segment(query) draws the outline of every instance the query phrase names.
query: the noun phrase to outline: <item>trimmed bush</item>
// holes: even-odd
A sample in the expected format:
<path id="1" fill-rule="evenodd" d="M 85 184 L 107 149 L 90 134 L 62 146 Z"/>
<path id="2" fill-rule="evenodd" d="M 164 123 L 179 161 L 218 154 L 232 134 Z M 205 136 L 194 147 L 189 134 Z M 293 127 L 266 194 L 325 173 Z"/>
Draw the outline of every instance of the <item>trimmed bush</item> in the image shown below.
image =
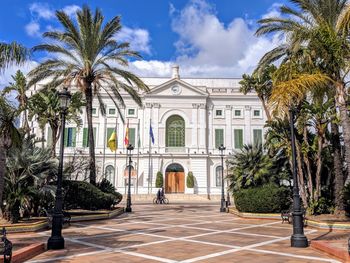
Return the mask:
<path id="1" fill-rule="evenodd" d="M 97 184 L 97 186 L 102 192 L 112 194 L 116 197 L 116 202 L 113 204 L 115 205 L 121 202 L 123 195 L 116 191 L 115 187 L 113 186 L 111 182 L 110 182 L 105 178 L 103 178 L 101 182 Z"/>
<path id="2" fill-rule="evenodd" d="M 186 184 L 187 188 L 193 188 L 194 186 L 194 179 L 193 172 L 190 171 L 187 176 L 186 180 Z"/>
<path id="3" fill-rule="evenodd" d="M 159 171 L 158 171 L 156 176 L 156 180 L 155 184 L 156 188 L 160 188 L 163 187 L 163 174 Z"/>
<path id="4" fill-rule="evenodd" d="M 344 198 L 345 210 L 347 215 L 349 216 L 350 214 L 350 183 L 348 183 L 344 188 L 343 196 Z"/>
<path id="5" fill-rule="evenodd" d="M 240 191 L 234 192 L 234 199 L 236 208 L 241 212 L 262 213 L 279 213 L 284 210 L 288 210 L 291 204 L 291 192 L 288 188 L 284 187 L 280 187 L 276 185 L 272 184 L 268 184 L 260 187 L 251 188 L 247 189 L 241 189 Z"/>
<path id="6" fill-rule="evenodd" d="M 118 201 L 116 195 L 109 193 L 105 193 L 95 186 L 87 182 L 81 181 L 70 181 L 66 180 L 68 181 L 63 181 L 64 195 L 64 203 L 65 209 L 83 209 L 90 210 L 105 209 L 109 209 Z"/>

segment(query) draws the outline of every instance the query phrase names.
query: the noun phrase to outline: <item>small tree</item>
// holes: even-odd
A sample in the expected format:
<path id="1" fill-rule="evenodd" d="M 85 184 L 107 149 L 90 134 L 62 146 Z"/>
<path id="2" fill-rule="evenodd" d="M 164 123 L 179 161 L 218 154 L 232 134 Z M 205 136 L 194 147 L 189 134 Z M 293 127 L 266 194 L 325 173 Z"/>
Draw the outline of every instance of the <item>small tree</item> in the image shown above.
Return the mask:
<path id="1" fill-rule="evenodd" d="M 188 172 L 188 175 L 186 181 L 187 188 L 194 188 L 194 179 L 193 172 L 189 171 L 191 172 Z"/>
<path id="2" fill-rule="evenodd" d="M 156 177 L 156 181 L 155 186 L 158 188 L 163 187 L 163 174 L 159 171 L 158 170 Z"/>

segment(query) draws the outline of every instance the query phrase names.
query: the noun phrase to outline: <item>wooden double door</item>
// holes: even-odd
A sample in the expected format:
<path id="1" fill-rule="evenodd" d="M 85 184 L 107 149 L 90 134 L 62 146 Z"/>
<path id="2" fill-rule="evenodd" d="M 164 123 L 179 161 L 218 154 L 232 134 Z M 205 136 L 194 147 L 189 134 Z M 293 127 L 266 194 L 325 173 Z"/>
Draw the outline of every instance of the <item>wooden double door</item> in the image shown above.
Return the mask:
<path id="1" fill-rule="evenodd" d="M 167 172 L 165 178 L 165 192 L 168 193 L 184 193 L 185 189 L 185 173 L 183 172 Z"/>

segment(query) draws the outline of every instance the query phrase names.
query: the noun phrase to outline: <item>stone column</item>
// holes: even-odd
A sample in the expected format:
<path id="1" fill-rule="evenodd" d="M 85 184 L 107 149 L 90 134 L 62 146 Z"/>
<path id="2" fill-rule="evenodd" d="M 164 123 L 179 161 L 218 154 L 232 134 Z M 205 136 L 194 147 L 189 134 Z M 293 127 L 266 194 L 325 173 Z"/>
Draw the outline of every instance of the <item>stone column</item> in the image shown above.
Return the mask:
<path id="1" fill-rule="evenodd" d="M 206 106 L 204 103 L 200 103 L 202 104 L 199 104 L 199 110 L 198 129 L 198 143 L 200 150 L 206 152 L 206 144 L 207 146 L 206 137 L 206 133 L 208 122 L 207 124 L 206 115 Z"/>
<path id="2" fill-rule="evenodd" d="M 245 106 L 244 119 L 244 144 L 250 144 L 251 142 L 251 106 L 247 105 Z"/>
<path id="3" fill-rule="evenodd" d="M 198 151 L 198 117 L 197 119 L 198 113 L 198 107 L 199 105 L 195 103 L 193 103 L 192 106 L 192 121 L 191 119 L 192 128 L 191 132 L 192 136 L 191 143 L 191 147 L 193 150 L 194 151 Z"/>
<path id="4" fill-rule="evenodd" d="M 232 129 L 232 108 L 230 105 L 226 105 L 225 110 L 225 120 L 226 130 L 225 134 L 226 134 L 224 142 L 226 147 L 226 150 L 231 150 L 233 147 Z"/>

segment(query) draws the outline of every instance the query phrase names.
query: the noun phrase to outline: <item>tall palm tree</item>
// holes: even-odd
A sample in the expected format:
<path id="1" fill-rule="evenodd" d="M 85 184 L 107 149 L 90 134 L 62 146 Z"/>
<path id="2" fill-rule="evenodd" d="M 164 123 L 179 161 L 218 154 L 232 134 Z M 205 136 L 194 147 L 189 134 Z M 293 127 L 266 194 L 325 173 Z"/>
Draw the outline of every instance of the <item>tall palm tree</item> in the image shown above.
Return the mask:
<path id="1" fill-rule="evenodd" d="M 28 105 L 28 98 L 26 94 L 26 93 L 28 89 L 26 78 L 23 73 L 19 70 L 18 70 L 15 75 L 11 76 L 14 82 L 11 82 L 10 85 L 4 88 L 2 93 L 7 94 L 11 92 L 16 92 L 17 94 L 16 98 L 19 104 L 19 112 L 23 112 L 22 127 L 25 132 L 29 135 L 30 131 L 30 127 L 29 126 L 27 113 Z"/>
<path id="2" fill-rule="evenodd" d="M 311 50 L 317 63 L 317 67 L 331 79 L 332 83 L 328 84 L 330 89 L 334 91 L 336 104 L 339 109 L 341 126 L 344 140 L 345 156 L 348 177 L 350 180 L 350 121 L 347 108 L 347 94 L 345 84 L 345 79 L 349 71 L 349 65 L 350 45 L 348 40 L 350 25 L 350 8 L 346 0 L 318 0 L 314 1 L 306 0 L 294 0 L 290 2 L 295 4 L 297 8 L 292 8 L 287 6 L 283 6 L 279 9 L 286 17 L 282 18 L 280 17 L 268 18 L 260 20 L 261 26 L 257 31 L 257 35 L 267 34 L 273 32 L 283 33 L 287 36 L 292 48 L 286 48 L 286 44 L 273 50 L 265 57 L 265 61 L 278 59 L 300 48 L 300 46 L 305 46 Z M 340 173 L 336 177 L 343 177 Z"/>
<path id="3" fill-rule="evenodd" d="M 42 131 L 45 131 L 45 127 L 47 123 L 51 129 L 51 156 L 56 158 L 56 145 L 60 135 L 60 128 L 61 120 L 59 98 L 56 90 L 49 88 L 51 89 L 46 89 L 37 93 L 30 98 L 28 108 L 29 106 L 29 119 L 33 119 L 35 117 Z M 82 121 L 80 117 L 80 111 L 81 107 L 85 106 L 85 102 L 82 98 L 81 92 L 77 92 L 72 95 L 71 102 L 68 109 L 66 117 L 66 121 L 73 121 L 79 128 L 82 124 Z M 41 139 L 44 141 L 45 137 Z"/>
<path id="4" fill-rule="evenodd" d="M 17 112 L 15 108 L 6 101 L 3 97 L 0 97 L 0 202 L 2 205 L 2 201 L 4 186 L 4 181 L 6 166 L 6 162 L 7 152 L 13 145 L 17 146 L 20 145 L 20 141 L 21 141 L 19 132 L 15 126 L 15 120 L 17 116 Z"/>
<path id="5" fill-rule="evenodd" d="M 56 87 L 60 85 L 75 86 L 84 94 L 86 101 L 86 109 L 88 125 L 89 155 L 90 153 L 90 182 L 96 184 L 95 151 L 95 147 L 92 122 L 92 106 L 93 96 L 96 94 L 102 109 L 104 108 L 102 103 L 101 92 L 105 92 L 111 99 L 120 113 L 120 105 L 124 105 L 123 98 L 120 92 L 122 90 L 126 91 L 134 100 L 139 105 L 143 104 L 138 94 L 136 88 L 144 91 L 150 90 L 137 76 L 122 68 L 128 66 L 128 57 L 140 58 L 139 54 L 129 49 L 129 43 L 124 42 L 120 43 L 116 40 L 116 35 L 121 29 L 120 17 L 116 16 L 103 26 L 104 18 L 100 10 L 96 9 L 94 13 L 86 5 L 76 13 L 77 23 L 62 11 L 56 11 L 56 15 L 64 31 L 55 31 L 43 33 L 43 36 L 55 42 L 53 43 L 39 45 L 33 48 L 34 51 L 46 51 L 56 56 L 45 61 L 29 73 L 31 79 L 29 83 L 30 86 L 42 80 L 49 78 L 51 79 L 49 85 Z"/>

